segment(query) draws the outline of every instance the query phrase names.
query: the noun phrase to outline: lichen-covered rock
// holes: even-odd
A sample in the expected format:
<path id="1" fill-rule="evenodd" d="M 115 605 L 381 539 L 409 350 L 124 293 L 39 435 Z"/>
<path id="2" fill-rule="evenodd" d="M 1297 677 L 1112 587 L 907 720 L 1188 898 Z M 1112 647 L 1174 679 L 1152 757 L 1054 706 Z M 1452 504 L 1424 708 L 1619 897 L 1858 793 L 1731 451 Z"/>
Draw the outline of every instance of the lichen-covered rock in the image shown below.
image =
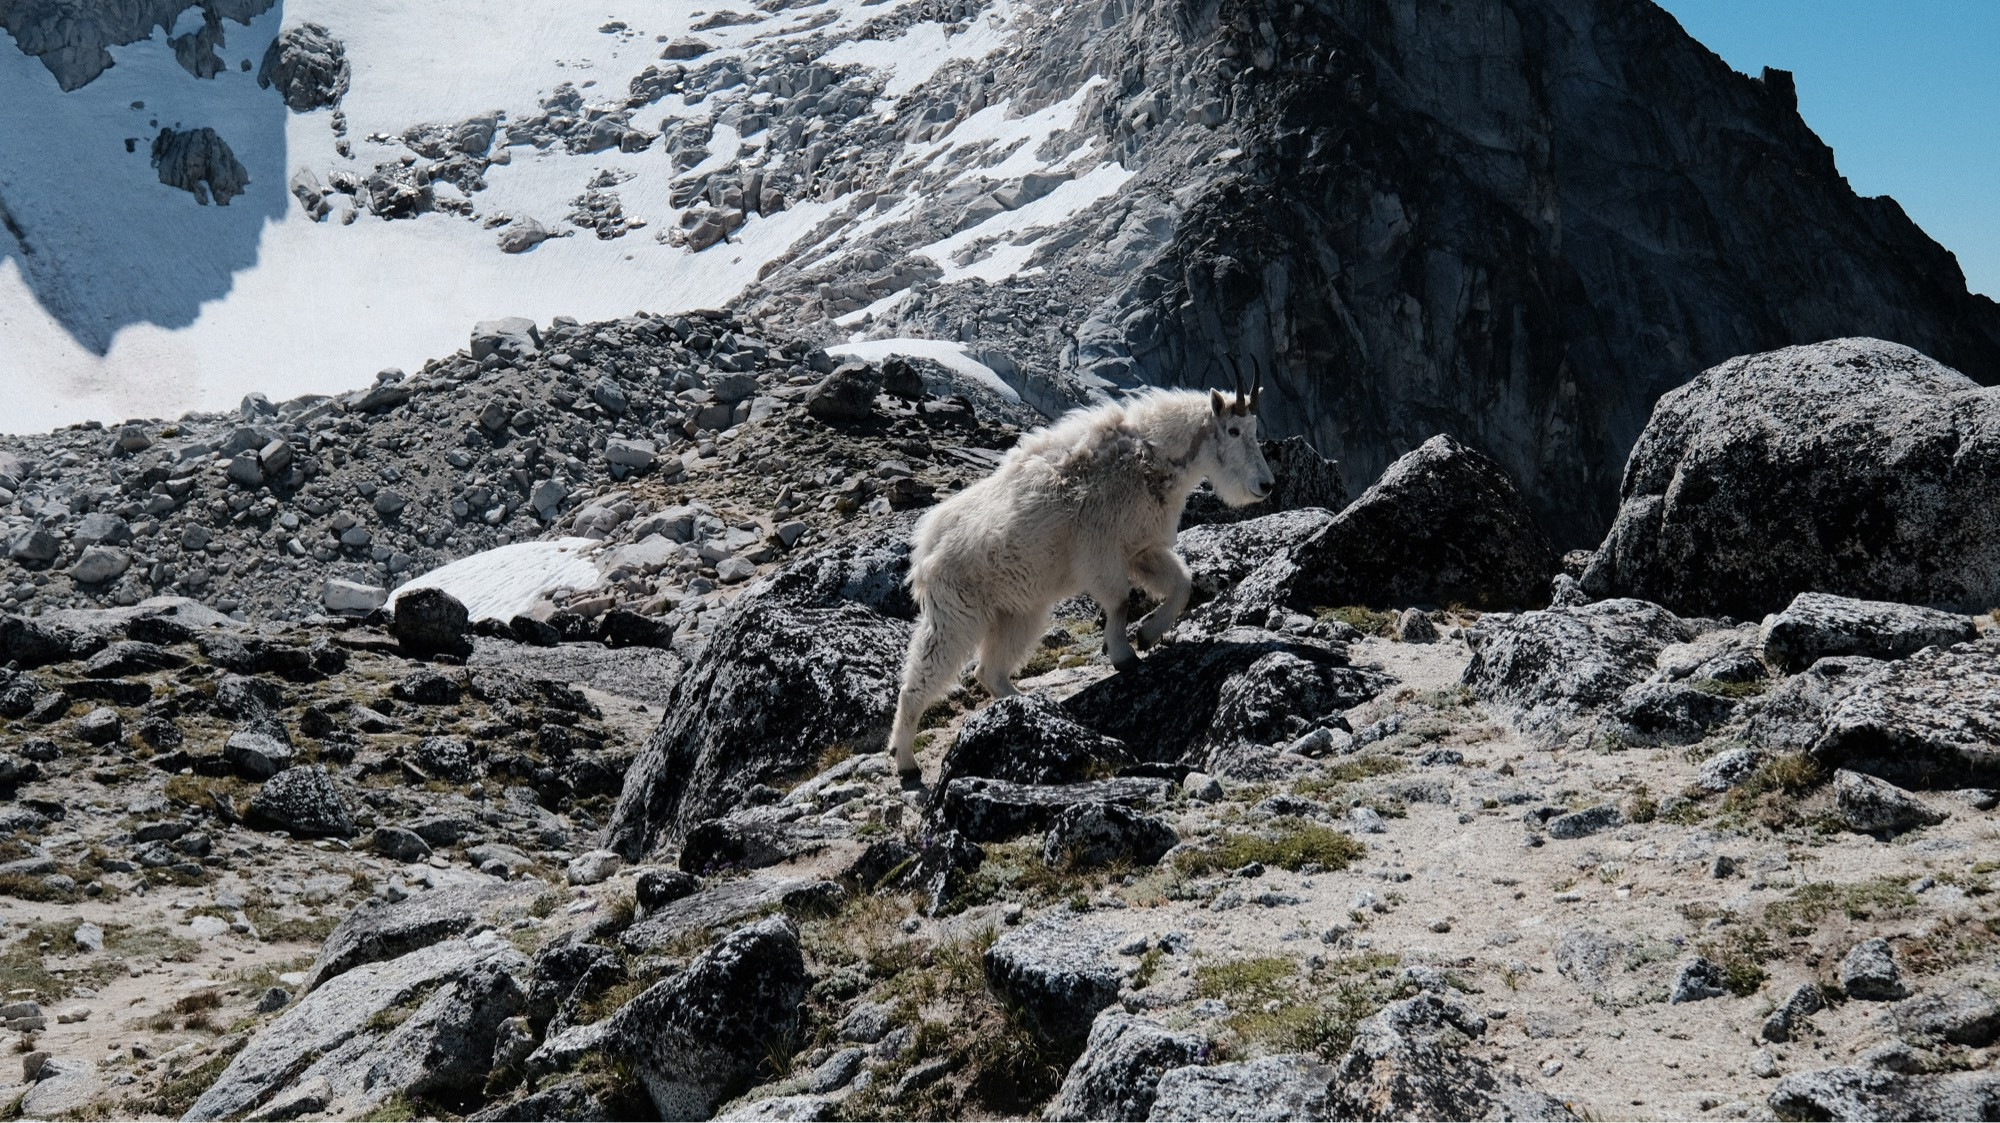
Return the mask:
<path id="1" fill-rule="evenodd" d="M 1606 712 L 1605 717 L 1627 742 L 1639 744 L 1687 745 L 1702 740 L 1711 729 L 1728 721 L 1736 713 L 1737 703 L 1726 696 L 1697 689 L 1680 683 L 1644 682 L 1628 688 Z"/>
<path id="2" fill-rule="evenodd" d="M 662 1119 L 703 1119 L 751 1077 L 773 1050 L 788 1048 L 799 1031 L 808 978 L 793 921 L 775 915 L 723 937 L 682 970 L 643 992 L 611 1016 L 607 1047 L 630 1060 Z"/>
<path id="3" fill-rule="evenodd" d="M 1878 937 L 1863 941 L 1853 946 L 1843 958 L 1839 969 L 1843 989 L 1852 998 L 1880 1001 L 1899 999 L 1908 993 L 1900 978 L 1900 971 L 1895 961 L 1892 948 L 1886 939 Z"/>
<path id="4" fill-rule="evenodd" d="M 1208 771 L 1227 775 L 1223 760 L 1231 750 L 1243 745 L 1287 745 L 1312 729 L 1327 726 L 1345 728 L 1342 712 L 1373 697 L 1382 687 L 1382 679 L 1328 659 L 1305 657 L 1290 650 L 1264 653 L 1243 670 L 1227 679 L 1218 692 L 1215 711 L 1204 740 L 1207 750 L 1199 765 Z"/>
<path id="5" fill-rule="evenodd" d="M 1780 609 L 1805 590 L 1978 612 L 2000 602 L 2000 395 L 1908 347 L 1867 338 L 1846 338 L 1730 359 L 1662 397 L 1628 459 L 1617 521 L 1582 579 L 1592 595 L 1641 597 L 1689 614 L 1754 617 Z"/>
<path id="6" fill-rule="evenodd" d="M 1005 934 L 983 953 L 982 964 L 988 986 L 1022 1014 L 1039 1035 L 1052 1042 L 1071 1043 L 1084 1040 L 1098 1014 L 1116 1002 L 1124 972 L 1113 949 L 1121 935 L 1091 927 L 1065 912 L 1050 913 L 1019 929 Z"/>
<path id="7" fill-rule="evenodd" d="M 213 128 L 202 127 L 181 131 L 163 127 L 152 143 L 151 158 L 161 183 L 191 192 L 198 202 L 207 205 L 211 195 L 218 206 L 227 206 L 231 199 L 243 193 L 250 184 L 249 172 L 238 160 L 228 144 Z"/>
<path id="8" fill-rule="evenodd" d="M 525 971 L 526 961 L 510 945 L 490 934 L 482 941 L 448 939 L 383 962 L 365 963 L 333 979 L 297 1001 L 257 1033 L 183 1116 L 191 1121 L 241 1117 L 287 1089 L 319 1076 L 328 1076 L 332 1094 L 354 1095 L 362 1091 L 361 1078 L 378 1058 L 378 1046 L 389 1031 L 378 1017 L 437 987 L 465 977 L 486 962 Z"/>
<path id="9" fill-rule="evenodd" d="M 679 860 L 682 870 L 696 874 L 771 866 L 823 850 L 830 842 L 852 838 L 854 829 L 845 822 L 829 822 L 814 818 L 785 818 L 776 809 L 754 808 L 699 822 L 685 835 Z"/>
<path id="10" fill-rule="evenodd" d="M 1897 1034 L 1918 1044 L 1941 1042 L 1981 1049 L 2000 1039 L 2000 1004 L 1992 997 L 1972 987 L 1960 986 L 1944 991 L 1924 994 L 1897 1003 L 1890 1011 Z"/>
<path id="11" fill-rule="evenodd" d="M 1095 1018 L 1082 1054 L 1071 1066 L 1045 1118 L 1058 1121 L 1127 1120 L 1145 1119 L 1153 1106 L 1159 1081 L 1166 1071 L 1198 1064 L 1207 1052 L 1207 1043 L 1198 1035 L 1172 1032 L 1158 1023 L 1111 1008 Z"/>
<path id="12" fill-rule="evenodd" d="M 1092 868 L 1122 861 L 1138 866 L 1152 866 L 1180 841 L 1178 833 L 1165 820 L 1110 803 L 1089 802 L 1072 805 L 1057 815 L 1045 838 L 1042 855 L 1045 863 L 1053 867 Z"/>
<path id="13" fill-rule="evenodd" d="M 1822 765 L 1864 772 L 1908 787 L 2000 787 L 2000 639 L 1989 638 L 1973 643 L 1931 650 L 1843 677 L 1839 688 L 1826 691 L 1828 703 L 1809 750 Z M 1816 674 L 1832 660 L 1825 660 L 1807 674 Z"/>
<path id="14" fill-rule="evenodd" d="M 525 908 L 534 891 L 486 877 L 433 888 L 392 903 L 373 898 L 355 907 L 327 937 L 308 972 L 304 990 L 310 992 L 347 971 L 367 963 L 393 959 L 465 933 L 480 919 L 497 920 L 510 902 Z"/>
<path id="15" fill-rule="evenodd" d="M 502 1022 L 520 1012 L 525 1000 L 522 982 L 529 964 L 516 954 L 472 964 L 433 994 L 374 1048 L 362 1083 L 367 1090 L 354 1106 L 364 1110 L 395 1095 L 431 1099 L 459 1098 L 481 1090 L 493 1065 L 495 1041 Z"/>
<path id="16" fill-rule="evenodd" d="M 1038 695 L 1020 694 L 994 702 L 965 720 L 939 768 L 938 785 L 943 787 L 956 778 L 981 777 L 1025 784 L 1065 784 L 1084 780 L 1096 767 L 1128 764 L 1131 758 L 1120 741 L 1101 735 L 1072 719 L 1058 704 Z"/>
<path id="17" fill-rule="evenodd" d="M 1559 734 L 1584 714 L 1618 702 L 1628 689 L 1652 675 L 1661 652 L 1671 644 L 1688 642 L 1695 634 L 1690 626 L 1660 606 L 1636 600 L 1622 599 L 1511 615 L 1487 615 L 1466 633 L 1474 652 L 1461 680 L 1478 698 L 1501 709 L 1526 732 Z"/>
<path id="18" fill-rule="evenodd" d="M 1892 784 L 1874 777 L 1843 769 L 1836 772 L 1834 778 L 1835 814 L 1848 829 L 1864 833 L 1898 832 L 1942 823 L 1948 816 Z"/>
<path id="19" fill-rule="evenodd" d="M 1251 1121 L 1274 1120 L 1307 1121 L 1338 1119 L 1331 1104 L 1331 1085 L 1336 1073 L 1325 1065 L 1304 1055 L 1280 1054 L 1247 1061 L 1203 1067 L 1180 1067 L 1169 1070 L 1160 1077 L 1152 1107 L 1146 1118 L 1153 1121 Z"/>
<path id="20" fill-rule="evenodd" d="M 612 948 L 592 943 L 558 939 L 537 952 L 532 961 L 529 984 L 522 1011 L 532 1027 L 542 1034 L 553 1035 L 574 1023 L 583 1003 L 626 977 L 624 961 Z"/>
<path id="21" fill-rule="evenodd" d="M 1395 462 L 1371 487 L 1320 530 L 1259 567 L 1215 607 L 1238 622 L 1261 619 L 1274 606 L 1305 612 L 1317 607 L 1357 604 L 1385 606 L 1462 603 L 1490 609 L 1536 607 L 1547 603 L 1550 578 L 1559 570 L 1556 553 L 1507 474 L 1490 458 L 1440 434 Z"/>
<path id="22" fill-rule="evenodd" d="M 1745 727 L 1745 737 L 1755 745 L 1777 752 L 1796 753 L 1808 751 L 1820 738 L 1826 719 L 1837 704 L 1861 682 L 1876 674 L 1884 666 L 1879 660 L 1857 657 L 1829 657 L 1786 679 L 1765 695 Z"/>
<path id="23" fill-rule="evenodd" d="M 1574 1115 L 1561 1103 L 1526 1086 L 1519 1078 L 1496 1068 L 1461 1047 L 1484 1034 L 1487 1019 L 1453 997 L 1427 992 L 1393 1003 L 1357 1024 L 1354 1042 L 1336 1066 L 1330 1094 L 1330 1118 L 1363 1120 L 1462 1119 L 1498 1118 L 1573 1121 Z"/>
<path id="24" fill-rule="evenodd" d="M 347 91 L 351 78 L 351 68 L 346 57 L 344 44 L 320 24 L 307 22 L 284 30 L 267 48 L 257 75 L 260 88 L 277 87 L 286 105 L 297 113 L 336 104 Z"/>
<path id="25" fill-rule="evenodd" d="M 1028 785 L 974 777 L 954 780 L 944 787 L 931 814 L 933 821 L 978 842 L 1002 841 L 1027 832 L 1046 829 L 1060 813 L 1080 803 L 1092 802 L 1131 806 L 1155 806 L 1170 798 L 1174 785 L 1167 780 L 1142 777 L 1121 777 L 1059 785 Z"/>
<path id="26" fill-rule="evenodd" d="M 1768 1098 L 1769 1108 L 1782 1119 L 1858 1121 L 1895 1120 L 1974 1120 L 2000 1117 L 2000 1075 L 1988 1072 L 1931 1075 L 1894 1073 L 1870 1068 L 1840 1067 L 1792 1074 L 1781 1079 Z"/>
<path id="27" fill-rule="evenodd" d="M 1201 632 L 1166 643 L 1141 660 L 1139 668 L 1098 681 L 1065 701 L 1064 707 L 1083 724 L 1122 741 L 1138 760 L 1203 768 L 1214 749 L 1232 747 L 1241 737 L 1294 727 L 1371 699 L 1390 682 L 1385 674 L 1349 667 L 1344 647 L 1248 627 L 1233 627 L 1211 634 Z M 1292 662 L 1264 664 L 1266 669 L 1230 691 L 1235 703 L 1224 714 L 1225 689 L 1265 657 L 1279 653 L 1312 667 L 1313 691 L 1299 698 L 1274 697 L 1268 688 L 1291 678 Z"/>
<path id="28" fill-rule="evenodd" d="M 1760 639 L 1764 658 L 1787 673 L 1796 673 L 1827 656 L 1860 656 L 1885 660 L 1901 659 L 1926 647 L 1968 642 L 1979 638 L 1971 619 L 1961 614 L 1890 602 L 1861 600 L 1818 593 L 1801 593 L 1782 611 L 1768 617 L 1763 623 Z"/>
<path id="29" fill-rule="evenodd" d="M 754 876 L 715 884 L 658 906 L 619 935 L 620 942 L 628 951 L 643 952 L 674 944 L 692 933 L 714 930 L 737 924 L 774 908 L 802 909 L 837 905 L 845 893 L 837 883 L 805 877 L 785 878 Z"/>
<path id="30" fill-rule="evenodd" d="M 1189 567 L 1192 583 L 1191 605 L 1199 605 L 1227 593 L 1257 568 L 1307 540 L 1334 520 L 1334 510 L 1314 506 L 1293 510 L 1284 510 L 1238 521 L 1183 526 L 1176 539 L 1175 549 Z M 1262 512 L 1266 504 L 1232 510 Z"/>
<path id="31" fill-rule="evenodd" d="M 700 820 L 716 818 L 739 804 L 748 788 L 806 768 L 830 745 L 843 741 L 856 746 L 881 744 L 892 716 L 910 629 L 908 624 L 843 597 L 848 585 L 871 587 L 866 579 L 836 582 L 825 567 L 805 558 L 742 593 L 664 702 L 664 717 L 629 772 L 607 832 L 606 846 L 636 862 L 662 843 L 680 841 Z"/>
<path id="32" fill-rule="evenodd" d="M 252 821 L 303 836 L 352 836 L 356 831 L 344 801 L 321 765 L 288 768 L 266 780 L 250 798 L 247 817 Z"/>

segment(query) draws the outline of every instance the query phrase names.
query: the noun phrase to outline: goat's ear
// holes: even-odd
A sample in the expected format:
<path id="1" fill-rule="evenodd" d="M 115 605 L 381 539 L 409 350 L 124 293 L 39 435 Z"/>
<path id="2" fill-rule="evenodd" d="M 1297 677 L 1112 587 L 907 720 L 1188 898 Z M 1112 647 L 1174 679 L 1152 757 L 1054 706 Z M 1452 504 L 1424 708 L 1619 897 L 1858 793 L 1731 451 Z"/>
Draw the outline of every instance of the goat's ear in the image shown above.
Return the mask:
<path id="1" fill-rule="evenodd" d="M 1229 408 L 1219 391 L 1211 389 L 1211 406 L 1214 414 L 1220 416 Z"/>

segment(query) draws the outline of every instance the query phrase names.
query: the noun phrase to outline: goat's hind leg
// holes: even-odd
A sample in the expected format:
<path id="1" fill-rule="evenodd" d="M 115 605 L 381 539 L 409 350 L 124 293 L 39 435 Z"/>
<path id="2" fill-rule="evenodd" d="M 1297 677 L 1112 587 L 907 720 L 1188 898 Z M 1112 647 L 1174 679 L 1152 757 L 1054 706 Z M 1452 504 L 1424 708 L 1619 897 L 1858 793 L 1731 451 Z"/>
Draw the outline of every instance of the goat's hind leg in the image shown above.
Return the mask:
<path id="1" fill-rule="evenodd" d="M 970 629 L 954 620 L 941 630 L 928 609 L 917 625 L 906 658 L 896 715 L 890 739 L 890 748 L 899 772 L 909 774 L 917 772 L 919 767 L 912 751 L 924 712 L 957 678 L 970 652 Z"/>
<path id="2" fill-rule="evenodd" d="M 979 651 L 977 674 L 978 680 L 996 700 L 1018 693 L 1010 678 L 1026 660 L 1045 628 L 1045 617 L 1021 613 L 1001 613 L 988 623 Z"/>
<path id="3" fill-rule="evenodd" d="M 1139 585 L 1160 598 L 1161 602 L 1140 621 L 1137 636 L 1140 648 L 1149 647 L 1160 640 L 1185 609 L 1192 590 L 1191 574 L 1184 561 L 1169 548 L 1157 547 L 1141 554 L 1134 560 L 1133 571 Z"/>
<path id="4" fill-rule="evenodd" d="M 1092 589 L 1090 594 L 1099 604 L 1105 614 L 1105 649 L 1107 657 L 1117 671 L 1126 672 L 1138 668 L 1138 657 L 1126 634 L 1129 618 L 1128 602 L 1130 587 L 1124 581 Z"/>

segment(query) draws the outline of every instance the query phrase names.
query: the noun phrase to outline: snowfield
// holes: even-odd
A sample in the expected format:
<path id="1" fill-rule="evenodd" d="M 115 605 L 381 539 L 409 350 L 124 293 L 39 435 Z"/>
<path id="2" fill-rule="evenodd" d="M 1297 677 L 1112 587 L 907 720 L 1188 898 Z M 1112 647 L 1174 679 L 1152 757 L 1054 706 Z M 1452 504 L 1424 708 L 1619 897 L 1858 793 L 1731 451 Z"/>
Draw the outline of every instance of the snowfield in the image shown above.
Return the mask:
<path id="1" fill-rule="evenodd" d="M 505 20 L 476 0 L 291 0 L 245 26 L 225 21 L 224 72 L 198 81 L 176 64 L 165 33 L 112 51 L 115 65 L 86 87 L 64 94 L 42 63 L 0 42 L 0 104 L 9 107 L 0 139 L 0 201 L 22 236 L 0 232 L 0 432 L 39 431 L 85 419 L 118 420 L 230 408 L 251 391 L 280 399 L 365 386 L 381 367 L 411 368 L 463 346 L 473 322 L 505 315 L 594 319 L 724 305 L 841 205 L 800 199 L 699 254 L 656 238 L 680 219 L 668 198 L 674 167 L 658 145 L 636 154 L 508 147 L 513 163 L 486 171 L 487 189 L 470 196 L 476 218 L 437 212 L 390 222 L 362 212 L 351 225 L 312 221 L 286 189 L 294 170 L 367 172 L 407 151 L 396 138 L 408 127 L 499 110 L 518 121 L 563 81 L 576 84 L 587 101 L 622 99 L 629 79 L 658 58 L 661 40 L 685 36 L 713 4 L 611 0 L 582 14 L 569 0 L 531 0 L 507 6 Z M 1032 233 L 1117 190 L 1129 176 L 1115 165 L 1084 166 L 1048 197 L 926 248 L 949 274 L 996 280 L 1020 271 L 1032 250 Z M 354 78 L 343 102 L 352 159 L 337 154 L 331 109 L 293 114 L 254 70 L 280 27 L 318 21 L 345 43 Z M 918 22 L 897 38 L 841 43 L 822 58 L 884 71 L 887 95 L 873 111 L 893 114 L 893 99 L 956 60 L 975 59 L 1007 45 L 1012 8 L 1003 2 L 959 34 Z M 1078 97 L 1015 121 L 995 105 L 907 154 L 921 161 L 1010 151 L 989 178 L 1065 165 L 1080 152 L 1045 165 L 1031 149 L 1076 118 Z M 221 134 L 250 173 L 250 188 L 226 207 L 198 205 L 190 193 L 159 183 L 148 148 L 161 126 L 206 127 Z M 716 48 L 702 60 L 858 26 L 913 0 L 828 3 L 697 34 Z M 626 212 L 647 225 L 610 241 L 562 221 L 599 170 L 632 175 L 615 188 Z M 560 235 L 522 255 L 502 255 L 487 217 L 532 217 Z M 662 117 L 708 117 L 717 109 L 672 95 L 635 113 L 634 124 L 657 130 Z M 709 160 L 727 162 L 746 141 L 718 125 Z M 976 261 L 950 260 L 973 240 L 1002 238 Z"/>

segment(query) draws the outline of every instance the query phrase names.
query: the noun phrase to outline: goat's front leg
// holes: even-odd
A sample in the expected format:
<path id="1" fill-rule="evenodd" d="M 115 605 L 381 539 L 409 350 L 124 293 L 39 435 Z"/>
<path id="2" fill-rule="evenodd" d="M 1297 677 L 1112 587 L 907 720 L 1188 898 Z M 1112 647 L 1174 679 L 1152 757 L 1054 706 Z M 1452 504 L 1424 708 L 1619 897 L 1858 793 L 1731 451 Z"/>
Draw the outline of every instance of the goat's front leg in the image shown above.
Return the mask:
<path id="1" fill-rule="evenodd" d="M 1123 672 L 1134 670 L 1138 665 L 1138 657 L 1126 635 L 1129 618 L 1128 600 L 1129 588 L 1121 586 L 1096 589 L 1091 594 L 1099 603 L 1105 613 L 1105 648 L 1107 657 L 1116 670 Z"/>
<path id="2" fill-rule="evenodd" d="M 1162 601 L 1140 621 L 1137 638 L 1141 648 L 1149 647 L 1160 640 L 1186 607 L 1192 588 L 1191 574 L 1186 565 L 1169 547 L 1155 547 L 1144 552 L 1134 559 L 1133 574 L 1139 584 Z"/>

